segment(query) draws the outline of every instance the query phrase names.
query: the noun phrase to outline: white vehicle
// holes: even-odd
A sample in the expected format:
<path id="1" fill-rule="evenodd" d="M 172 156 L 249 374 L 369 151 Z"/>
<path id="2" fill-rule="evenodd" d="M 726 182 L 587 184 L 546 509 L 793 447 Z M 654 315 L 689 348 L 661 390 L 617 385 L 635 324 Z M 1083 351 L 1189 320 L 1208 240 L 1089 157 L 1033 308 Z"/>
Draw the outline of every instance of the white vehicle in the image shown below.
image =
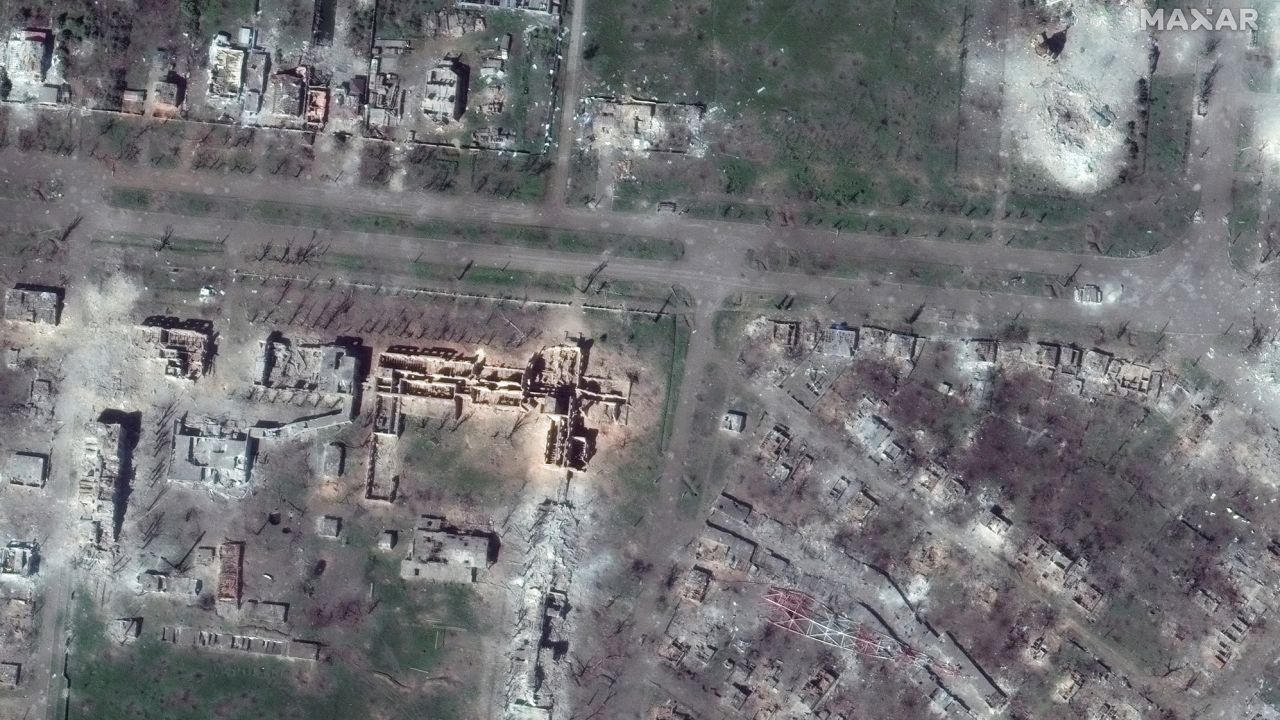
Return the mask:
<path id="1" fill-rule="evenodd" d="M 1079 285 L 1074 288 L 1074 298 L 1076 302 L 1087 304 L 1097 304 L 1103 302 L 1103 294 L 1101 288 L 1097 285 L 1087 284 L 1085 285 Z"/>

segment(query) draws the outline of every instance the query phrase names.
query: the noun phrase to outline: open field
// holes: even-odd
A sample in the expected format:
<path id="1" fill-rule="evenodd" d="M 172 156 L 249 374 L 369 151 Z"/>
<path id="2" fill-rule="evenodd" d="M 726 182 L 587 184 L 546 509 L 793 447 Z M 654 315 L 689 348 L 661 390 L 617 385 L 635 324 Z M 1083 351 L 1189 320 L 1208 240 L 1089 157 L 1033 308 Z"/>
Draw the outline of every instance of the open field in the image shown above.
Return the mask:
<path id="1" fill-rule="evenodd" d="M 998 109 L 1005 99 L 991 75 L 1013 60 L 990 48 L 993 42 L 1011 43 L 1006 55 L 1016 55 L 1042 28 L 1054 26 L 1049 14 L 1026 8 L 1007 16 L 988 8 L 878 2 L 853 8 L 819 0 L 804 3 L 758 2 L 745 14 L 716 1 L 681 9 L 660 0 L 614 4 L 592 14 L 585 58 L 593 93 L 702 105 L 706 110 L 689 151 L 611 154 L 612 164 L 587 162 L 604 151 L 583 142 L 576 173 L 596 173 L 600 180 L 575 180 L 576 201 L 604 202 L 618 210 L 647 213 L 667 206 L 698 216 L 756 223 L 838 229 L 892 237 L 918 237 L 1129 257 L 1156 253 L 1188 228 L 1199 197 L 1184 180 L 1196 76 L 1155 74 L 1140 66 L 1122 103 L 1133 111 L 1115 177 L 1109 178 L 1106 198 L 1061 185 L 1040 165 L 1000 162 L 1002 134 L 1021 137 L 1022 110 Z M 1059 220 L 1033 210 L 1045 204 L 1073 208 Z M 1061 70 L 1063 84 L 1075 83 L 1073 66 Z"/>

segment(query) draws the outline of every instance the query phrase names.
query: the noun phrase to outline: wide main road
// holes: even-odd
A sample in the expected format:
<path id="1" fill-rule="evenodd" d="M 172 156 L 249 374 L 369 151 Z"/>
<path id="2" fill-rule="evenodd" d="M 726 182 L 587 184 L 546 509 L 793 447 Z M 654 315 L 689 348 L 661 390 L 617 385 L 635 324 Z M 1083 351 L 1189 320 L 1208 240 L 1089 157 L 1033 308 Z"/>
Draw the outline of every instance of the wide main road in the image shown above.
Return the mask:
<path id="1" fill-rule="evenodd" d="M 1244 332 L 1258 319 L 1274 317 L 1278 306 L 1272 288 L 1236 273 L 1229 263 L 1226 217 L 1230 207 L 1230 170 L 1242 85 L 1239 69 L 1244 39 L 1227 34 L 1218 52 L 1223 65 L 1206 119 L 1198 119 L 1193 130 L 1191 175 L 1204 181 L 1203 221 L 1163 252 L 1151 257 L 1128 259 L 920 239 L 892 239 L 874 235 L 718 221 L 678 215 L 639 215 L 565 206 L 554 202 L 532 205 L 485 197 L 397 192 L 346 184 L 304 182 L 107 164 L 93 159 L 23 154 L 10 147 L 0 151 L 0 197 L 27 197 L 29 187 L 58 178 L 65 194 L 59 202 L 5 201 L 8 217 L 64 222 L 84 217 L 83 232 L 161 233 L 170 225 L 180 237 L 230 237 L 230 242 L 248 244 L 306 230 L 246 220 L 218 220 L 118 210 L 107 205 L 103 190 L 115 186 L 201 193 L 223 198 L 323 206 L 329 210 L 388 213 L 415 219 L 502 223 L 586 232 L 604 232 L 683 241 L 687 253 L 671 262 L 609 257 L 607 277 L 679 283 L 706 305 L 737 292 L 790 293 L 892 306 L 931 305 L 984 321 L 999 322 L 1010 317 L 1092 325 L 1124 324 L 1130 328 L 1209 338 L 1227 332 Z M 1110 301 L 1101 305 L 1079 305 L 1067 298 L 1055 299 L 911 285 L 892 275 L 854 280 L 765 270 L 747 263 L 748 254 L 779 245 L 802 252 L 848 260 L 891 260 L 903 263 L 933 263 L 1001 273 L 1038 273 L 1106 287 Z M 532 249 L 322 229 L 323 240 L 337 252 L 477 263 L 556 272 L 588 273 L 600 258 Z"/>
<path id="2" fill-rule="evenodd" d="M 197 227 L 233 237 L 279 237 L 282 227 L 265 223 L 191 218 L 120 211 L 105 204 L 104 189 L 119 186 L 210 194 L 222 198 L 315 205 L 331 209 L 395 214 L 411 218 L 515 224 L 576 231 L 619 233 L 638 237 L 675 238 L 686 244 L 685 257 L 671 264 L 616 257 L 609 259 L 609 276 L 680 282 L 696 295 L 748 291 L 796 293 L 829 297 L 839 292 L 865 296 L 869 302 L 939 304 L 964 313 L 1004 315 L 1010 308 L 1028 318 L 1096 323 L 1127 322 L 1132 327 L 1179 333 L 1211 334 L 1248 323 L 1256 308 L 1274 305 L 1274 298 L 1261 284 L 1247 283 L 1227 269 L 1225 226 L 1217 222 L 1201 224 L 1197 236 L 1152 257 L 1128 259 L 917 239 L 890 239 L 878 236 L 698 219 L 677 215 L 638 215 L 577 208 L 531 205 L 480 197 L 391 192 L 349 185 L 288 183 L 274 178 L 232 177 L 140 167 L 110 167 L 95 160 L 24 154 L 10 148 L 0 151 L 0 179 L 7 197 L 23 196 L 26 188 L 58 178 L 65 194 L 59 202 L 8 201 L 9 217 L 63 219 L 79 216 L 98 231 L 139 232 L 134 223 L 161 229 L 172 224 L 179 235 L 191 236 Z M 898 279 L 887 277 L 880 283 L 761 270 L 747 265 L 748 251 L 763 251 L 778 242 L 799 251 L 845 258 L 945 264 L 987 271 L 1042 273 L 1119 290 L 1115 301 L 1101 306 L 1080 306 L 1068 301 L 894 284 Z M 426 252 L 428 259 L 468 259 L 487 264 L 511 262 L 525 269 L 567 271 L 598 264 L 596 258 L 528 249 L 334 231 L 321 233 L 335 250 L 357 254 L 371 250 L 370 243 L 399 248 L 411 258 Z M 1206 274 L 1205 250 L 1221 258 Z"/>

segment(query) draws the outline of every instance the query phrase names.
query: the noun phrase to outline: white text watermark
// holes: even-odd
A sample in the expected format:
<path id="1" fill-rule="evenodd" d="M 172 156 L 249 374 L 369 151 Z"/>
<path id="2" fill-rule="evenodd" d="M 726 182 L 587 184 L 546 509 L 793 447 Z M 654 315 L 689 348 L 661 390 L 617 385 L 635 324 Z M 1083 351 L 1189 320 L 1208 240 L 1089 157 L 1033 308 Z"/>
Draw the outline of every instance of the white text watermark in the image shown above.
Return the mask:
<path id="1" fill-rule="evenodd" d="M 1188 9 L 1175 8 L 1167 11 L 1163 8 L 1152 10 L 1143 8 L 1141 12 L 1143 27 L 1159 30 L 1242 30 L 1257 31 L 1258 10 L 1252 8 Z"/>

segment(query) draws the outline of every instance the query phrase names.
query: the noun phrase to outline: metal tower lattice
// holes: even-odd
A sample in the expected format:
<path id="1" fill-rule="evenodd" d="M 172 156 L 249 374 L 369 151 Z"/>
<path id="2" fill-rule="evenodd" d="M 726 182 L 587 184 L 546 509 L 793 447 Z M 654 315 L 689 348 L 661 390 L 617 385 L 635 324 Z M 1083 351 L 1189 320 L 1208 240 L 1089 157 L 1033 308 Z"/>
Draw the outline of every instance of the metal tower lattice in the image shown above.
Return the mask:
<path id="1" fill-rule="evenodd" d="M 926 653 L 899 642 L 862 624 L 843 618 L 809 594 L 798 590 L 770 586 L 762 598 L 771 610 L 765 620 L 774 626 L 832 647 L 905 666 L 928 668 L 940 675 L 956 675 L 960 667 L 935 658 Z"/>

